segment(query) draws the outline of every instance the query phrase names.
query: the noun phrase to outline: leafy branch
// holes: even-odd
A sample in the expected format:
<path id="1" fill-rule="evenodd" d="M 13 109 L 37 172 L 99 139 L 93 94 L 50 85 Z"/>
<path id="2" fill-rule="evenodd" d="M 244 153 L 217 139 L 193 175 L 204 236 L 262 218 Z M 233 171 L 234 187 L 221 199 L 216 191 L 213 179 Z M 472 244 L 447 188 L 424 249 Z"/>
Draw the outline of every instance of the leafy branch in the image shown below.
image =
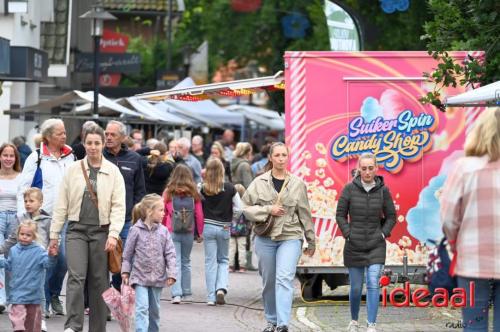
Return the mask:
<path id="1" fill-rule="evenodd" d="M 451 86 L 455 88 L 459 85 L 462 86 L 470 86 L 474 88 L 476 84 L 481 83 L 482 78 L 485 73 L 485 67 L 480 63 L 479 59 L 475 58 L 471 55 L 467 55 L 467 59 L 461 63 L 457 63 L 457 60 L 450 56 L 447 51 L 427 51 L 433 58 L 439 62 L 437 68 L 431 73 L 424 72 L 422 75 L 435 84 L 433 91 L 427 93 L 424 97 L 420 98 L 420 102 L 424 104 L 431 104 L 436 107 L 441 111 L 445 112 L 445 106 L 440 98 L 442 89 Z"/>

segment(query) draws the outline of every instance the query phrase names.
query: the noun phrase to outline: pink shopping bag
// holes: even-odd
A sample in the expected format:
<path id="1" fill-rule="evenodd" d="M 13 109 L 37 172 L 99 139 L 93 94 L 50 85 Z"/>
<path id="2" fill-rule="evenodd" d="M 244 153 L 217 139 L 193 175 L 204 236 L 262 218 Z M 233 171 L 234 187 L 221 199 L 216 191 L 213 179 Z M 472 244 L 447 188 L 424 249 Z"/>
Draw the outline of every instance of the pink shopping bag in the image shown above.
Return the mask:
<path id="1" fill-rule="evenodd" d="M 112 315 L 116 319 L 119 324 L 120 328 L 122 332 L 129 332 L 131 328 L 131 322 L 135 308 L 135 292 L 132 287 L 122 284 L 121 293 L 112 287 L 105 291 L 102 295 L 104 301 L 110 310 Z"/>

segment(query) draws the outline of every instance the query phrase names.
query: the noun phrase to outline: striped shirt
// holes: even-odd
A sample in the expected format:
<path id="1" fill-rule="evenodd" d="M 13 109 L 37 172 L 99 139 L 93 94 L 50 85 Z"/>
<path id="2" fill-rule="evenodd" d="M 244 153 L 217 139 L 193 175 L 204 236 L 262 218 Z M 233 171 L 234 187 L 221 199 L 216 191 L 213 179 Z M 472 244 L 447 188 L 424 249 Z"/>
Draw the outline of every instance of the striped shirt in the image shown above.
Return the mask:
<path id="1" fill-rule="evenodd" d="M 465 157 L 457 161 L 454 169 L 449 175 L 444 186 L 441 198 L 441 219 L 444 231 L 448 239 L 456 241 L 457 257 L 456 274 L 463 277 L 500 279 L 500 161 L 488 162 L 488 157 Z"/>

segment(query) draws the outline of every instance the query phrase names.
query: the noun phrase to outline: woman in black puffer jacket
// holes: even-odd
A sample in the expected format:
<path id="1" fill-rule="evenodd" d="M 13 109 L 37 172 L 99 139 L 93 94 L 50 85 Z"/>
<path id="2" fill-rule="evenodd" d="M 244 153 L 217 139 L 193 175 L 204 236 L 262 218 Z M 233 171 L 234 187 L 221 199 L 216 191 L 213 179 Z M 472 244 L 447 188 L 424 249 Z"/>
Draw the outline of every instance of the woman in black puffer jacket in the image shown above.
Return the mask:
<path id="1" fill-rule="evenodd" d="M 349 269 L 350 288 L 349 299 L 352 319 L 347 331 L 358 331 L 358 319 L 364 276 L 366 269 L 367 291 L 367 300 L 368 332 L 376 332 L 375 328 L 379 299 L 379 276 L 386 259 L 386 244 L 385 240 L 389 235 L 396 222 L 395 207 L 389 190 L 384 184 L 383 177 L 376 175 L 377 168 L 376 159 L 373 154 L 362 154 L 358 162 L 358 174 L 352 181 L 345 186 L 339 199 L 336 214 L 336 220 L 346 241 L 344 249 L 344 265 Z"/>

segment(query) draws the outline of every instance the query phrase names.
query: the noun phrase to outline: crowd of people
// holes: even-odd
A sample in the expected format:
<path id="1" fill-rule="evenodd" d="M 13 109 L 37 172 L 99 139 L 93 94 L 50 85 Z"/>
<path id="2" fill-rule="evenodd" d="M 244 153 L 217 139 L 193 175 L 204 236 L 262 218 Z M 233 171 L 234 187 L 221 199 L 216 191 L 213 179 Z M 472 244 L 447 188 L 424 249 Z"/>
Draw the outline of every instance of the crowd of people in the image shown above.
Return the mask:
<path id="1" fill-rule="evenodd" d="M 234 133 L 227 129 L 220 139 L 205 147 L 202 136 L 184 137 L 167 141 L 152 138 L 145 142 L 141 130 L 127 131 L 126 125 L 118 121 L 109 121 L 104 129 L 91 120 L 84 123 L 78 140 L 71 146 L 67 145 L 66 129 L 62 120 L 50 119 L 42 123 L 36 147 L 22 159 L 21 153 L 26 154 L 26 141 L 16 138 L 16 144 L 5 143 L 0 148 L 0 253 L 5 254 L 5 259 L 0 259 L 0 311 L 5 311 L 9 305 L 9 316 L 14 330 L 47 331 L 45 320 L 54 315 L 65 315 L 64 331 L 84 331 L 84 314 L 89 314 L 89 331 L 105 331 L 107 323 L 111 318 L 101 295 L 111 286 L 120 291 L 122 284 L 133 286 L 136 294 L 136 331 L 159 331 L 160 295 L 164 287 L 170 287 L 172 305 L 192 301 L 191 276 L 191 252 L 195 241 L 204 244 L 205 264 L 206 304 L 210 306 L 225 305 L 230 272 L 257 270 L 252 263 L 252 248 L 256 248 L 264 289 L 263 295 L 267 319 L 275 331 L 287 331 L 291 313 L 295 267 L 301 252 L 304 233 L 308 242 L 307 254 L 314 253 L 314 234 L 305 186 L 301 180 L 287 172 L 288 149 L 284 144 L 266 140 L 262 155 L 254 153 L 254 147 L 248 142 L 234 142 Z M 266 213 L 280 221 L 280 229 L 264 241 L 261 236 L 252 236 L 252 225 Z M 285 204 L 273 202 L 273 192 L 268 192 L 267 208 L 257 197 L 262 176 L 268 181 L 274 193 L 285 192 Z M 121 272 L 112 274 L 108 270 L 108 253 L 113 252 L 120 243 L 124 248 Z M 60 299 L 63 282 L 67 276 L 65 310 Z M 273 299 L 283 295 L 287 301 L 278 303 Z M 273 260 L 273 256 L 281 252 L 281 258 Z M 294 261 L 287 259 L 292 252 Z"/>
<path id="2" fill-rule="evenodd" d="M 252 257 L 254 248 L 263 285 L 262 297 L 266 322 L 264 332 L 286 332 L 290 323 L 297 263 L 302 254 L 312 256 L 317 246 L 305 182 L 288 171 L 289 148 L 283 143 L 270 140 L 264 144 L 258 157 L 254 156 L 254 147 L 246 142 L 235 143 L 232 130 L 226 130 L 221 139 L 206 147 L 201 136 L 169 140 L 145 139 L 139 129 L 128 134 L 126 125 L 118 121 L 109 121 L 104 129 L 91 120 L 83 124 L 79 143 L 67 146 L 65 125 L 60 119 L 48 119 L 41 125 L 39 143 L 29 155 L 22 139 L 0 145 L 0 255 L 0 293 L 0 313 L 8 309 L 13 329 L 17 331 L 47 331 L 45 321 L 53 315 L 66 315 L 65 332 L 83 331 L 85 313 L 89 313 L 89 331 L 105 331 L 109 314 L 101 294 L 111 286 L 120 291 L 122 285 L 131 285 L 136 291 L 136 331 L 159 331 L 160 296 L 164 287 L 170 287 L 172 305 L 192 301 L 191 274 L 191 253 L 194 242 L 203 243 L 205 256 L 206 305 L 224 305 L 229 291 L 228 281 L 230 272 L 254 270 Z M 482 113 L 466 141 L 465 155 L 450 173 L 440 196 L 443 229 L 455 253 L 458 285 L 469 291 L 468 283 L 475 282 L 475 305 L 463 307 L 463 314 L 466 330 L 487 331 L 488 309 L 493 300 L 495 329 L 499 328 L 500 316 L 497 303 L 500 293 L 497 253 L 500 213 L 494 200 L 500 195 L 500 109 L 490 109 Z M 347 331 L 358 331 L 361 327 L 358 321 L 363 285 L 366 281 L 367 332 L 375 332 L 380 297 L 379 280 L 386 258 L 386 241 L 396 223 L 396 211 L 390 190 L 379 175 L 376 155 L 365 153 L 359 157 L 356 170 L 342 191 L 337 204 L 336 221 L 345 240 L 344 263 L 349 272 L 351 321 Z M 121 244 L 124 248 L 121 272 L 109 275 L 107 255 Z M 62 284 L 67 275 L 65 311 L 60 300 Z"/>

